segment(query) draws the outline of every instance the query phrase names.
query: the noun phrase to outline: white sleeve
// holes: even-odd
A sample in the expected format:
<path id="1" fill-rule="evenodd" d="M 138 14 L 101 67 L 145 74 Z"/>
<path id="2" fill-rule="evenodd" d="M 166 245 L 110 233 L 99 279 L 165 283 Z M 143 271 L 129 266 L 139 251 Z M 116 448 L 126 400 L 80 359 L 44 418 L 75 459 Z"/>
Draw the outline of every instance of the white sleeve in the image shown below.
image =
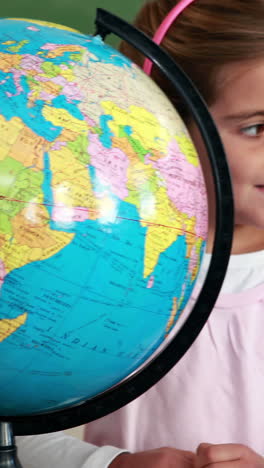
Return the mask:
<path id="1" fill-rule="evenodd" d="M 49 434 L 30 436 L 16 437 L 16 443 L 18 451 L 18 457 L 23 468 L 107 468 L 109 465 L 118 454 L 125 452 L 124 450 L 109 446 L 98 447 L 70 436 L 62 432 L 58 432 Z"/>

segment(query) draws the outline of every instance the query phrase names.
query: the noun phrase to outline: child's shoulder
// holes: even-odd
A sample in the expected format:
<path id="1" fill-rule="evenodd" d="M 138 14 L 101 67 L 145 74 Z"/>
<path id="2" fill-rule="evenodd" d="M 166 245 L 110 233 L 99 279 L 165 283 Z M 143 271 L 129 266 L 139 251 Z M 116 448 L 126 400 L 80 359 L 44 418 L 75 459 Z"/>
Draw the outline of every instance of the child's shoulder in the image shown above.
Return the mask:
<path id="1" fill-rule="evenodd" d="M 216 303 L 216 307 L 234 307 L 247 306 L 250 304 L 264 300 L 264 250 L 261 251 L 230 256 L 229 264 L 223 284 L 218 299 Z M 196 299 L 205 279 L 211 259 L 211 254 L 205 254 L 197 280 L 197 284 L 193 294 L 193 298 Z"/>

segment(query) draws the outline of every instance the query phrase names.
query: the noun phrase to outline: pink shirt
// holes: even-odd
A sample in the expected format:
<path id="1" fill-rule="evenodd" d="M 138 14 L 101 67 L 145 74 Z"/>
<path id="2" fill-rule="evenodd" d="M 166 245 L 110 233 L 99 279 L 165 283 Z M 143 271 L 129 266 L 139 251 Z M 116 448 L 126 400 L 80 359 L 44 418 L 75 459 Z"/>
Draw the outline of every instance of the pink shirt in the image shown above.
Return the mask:
<path id="1" fill-rule="evenodd" d="M 107 444 L 125 448 L 131 451 L 137 451 L 166 446 L 195 451 L 200 442 L 219 443 L 239 443 L 247 445 L 264 456 L 264 283 L 254 288 L 235 294 L 225 294 L 221 296 L 202 331 L 193 345 L 177 365 L 160 381 L 146 393 L 122 409 L 86 426 L 85 440 L 98 445 Z"/>

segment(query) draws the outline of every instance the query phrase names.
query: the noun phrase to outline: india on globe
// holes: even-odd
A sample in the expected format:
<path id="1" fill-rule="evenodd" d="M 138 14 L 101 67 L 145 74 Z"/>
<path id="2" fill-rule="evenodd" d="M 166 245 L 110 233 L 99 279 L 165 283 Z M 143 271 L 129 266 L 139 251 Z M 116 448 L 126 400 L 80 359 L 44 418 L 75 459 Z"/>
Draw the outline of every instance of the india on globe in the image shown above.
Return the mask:
<path id="1" fill-rule="evenodd" d="M 174 108 L 161 90 L 134 64 L 117 51 L 104 43 L 99 36 L 91 37 L 58 25 L 23 19 L 1 19 L 0 24 L 0 388 L 1 415 L 26 415 L 56 410 L 80 403 L 112 387 L 139 368 L 166 339 L 172 329 L 182 320 L 196 280 L 205 246 L 207 231 L 207 206 L 205 186 L 199 160 L 184 124 Z"/>

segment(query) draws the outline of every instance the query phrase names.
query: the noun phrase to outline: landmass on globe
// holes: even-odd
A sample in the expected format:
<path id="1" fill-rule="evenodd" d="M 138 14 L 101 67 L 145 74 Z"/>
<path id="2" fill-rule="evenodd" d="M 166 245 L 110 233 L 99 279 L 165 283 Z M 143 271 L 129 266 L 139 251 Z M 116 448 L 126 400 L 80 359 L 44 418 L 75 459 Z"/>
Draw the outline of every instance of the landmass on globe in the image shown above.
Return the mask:
<path id="1" fill-rule="evenodd" d="M 41 408 L 52 409 L 81 400 L 87 392 L 87 378 L 83 374 L 84 363 L 89 361 L 89 372 L 97 376 L 87 394 L 91 396 L 116 383 L 139 365 L 164 341 L 184 310 L 198 274 L 207 234 L 207 207 L 205 186 L 199 160 L 184 124 L 162 91 L 133 63 L 98 37 L 87 36 L 62 26 L 30 20 L 2 19 L 0 23 L 0 345 L 7 360 L 0 371 L 0 381 L 13 382 L 20 372 L 17 356 L 18 351 L 29 379 L 34 377 L 38 396 L 43 393 L 41 375 L 53 374 L 62 378 L 57 395 L 54 387 L 41 403 Z M 25 389 L 24 411 L 39 411 L 38 401 L 28 400 Z M 6 413 L 14 411 L 15 395 L 8 401 L 4 384 L 0 399 L 6 398 Z M 108 367 L 112 372 L 99 379 L 100 369 Z M 12 376 L 7 367 L 17 370 Z M 79 384 L 78 398 L 73 397 Z M 37 361 L 32 358 L 32 352 L 36 353 Z M 73 373 L 75 381 L 68 383 Z"/>

